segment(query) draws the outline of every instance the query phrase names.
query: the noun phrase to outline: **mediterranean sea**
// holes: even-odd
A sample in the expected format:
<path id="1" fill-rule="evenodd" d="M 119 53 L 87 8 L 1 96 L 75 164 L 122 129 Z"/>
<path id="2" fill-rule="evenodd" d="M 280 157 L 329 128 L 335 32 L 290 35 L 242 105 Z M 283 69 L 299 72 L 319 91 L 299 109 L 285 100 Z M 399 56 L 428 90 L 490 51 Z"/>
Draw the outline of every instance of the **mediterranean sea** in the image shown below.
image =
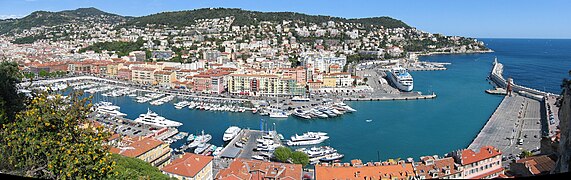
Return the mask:
<path id="1" fill-rule="evenodd" d="M 441 55 L 420 57 L 421 61 L 451 62 L 446 71 L 435 71 L 413 72 L 415 91 L 420 91 L 426 94 L 433 92 L 437 93 L 437 98 L 428 100 L 345 102 L 359 111 L 334 118 L 324 119 L 303 120 L 292 116 L 286 119 L 275 119 L 250 113 L 214 112 L 184 109 L 178 111 L 170 102 L 160 106 L 136 103 L 131 97 L 108 98 L 114 103 L 121 106 L 121 111 L 128 114 L 127 118 L 134 119 L 149 108 L 164 117 L 185 123 L 178 130 L 197 134 L 202 130 L 213 135 L 211 143 L 218 146 L 223 145 L 222 135 L 229 126 L 236 125 L 242 128 L 260 129 L 260 119 L 266 120 L 272 129 L 275 122 L 276 130 L 287 138 L 296 133 L 300 134 L 307 131 L 321 131 L 329 133 L 330 139 L 323 144 L 331 146 L 346 155 L 342 161 L 347 162 L 353 159 L 360 159 L 364 161 L 375 161 L 393 158 L 418 158 L 425 155 L 443 155 L 454 150 L 466 148 L 475 137 L 501 101 L 502 96 L 488 95 L 484 91 L 493 87 L 485 80 L 491 69 L 494 56 L 504 65 L 504 76 L 514 78 L 515 83 L 530 87 L 555 93 L 560 93 L 560 84 L 562 79 L 568 77 L 568 72 L 571 68 L 571 40 L 481 39 L 496 52 L 481 54 Z M 172 148 L 181 146 L 182 140 L 173 144 Z M 97 95 L 94 100 L 108 99 Z M 365 122 L 369 118 L 372 122 Z"/>

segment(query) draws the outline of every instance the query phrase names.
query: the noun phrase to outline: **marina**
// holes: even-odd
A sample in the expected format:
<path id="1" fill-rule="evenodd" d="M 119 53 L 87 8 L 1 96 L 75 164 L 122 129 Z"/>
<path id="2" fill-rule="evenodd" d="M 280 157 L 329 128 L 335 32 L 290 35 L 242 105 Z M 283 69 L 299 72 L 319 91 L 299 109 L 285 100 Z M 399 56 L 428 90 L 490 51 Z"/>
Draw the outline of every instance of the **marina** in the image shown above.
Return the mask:
<path id="1" fill-rule="evenodd" d="M 140 114 L 147 112 L 148 108 L 165 118 L 179 121 L 184 124 L 176 128 L 183 132 L 199 134 L 202 129 L 213 137 L 209 143 L 216 146 L 215 151 L 225 144 L 222 138 L 227 127 L 239 125 L 242 129 L 251 129 L 259 127 L 259 118 L 265 119 L 269 123 L 275 123 L 279 132 L 287 137 L 304 132 L 327 132 L 330 139 L 317 146 L 331 146 L 344 154 L 343 161 L 354 158 L 373 160 L 397 157 L 417 157 L 429 154 L 445 154 L 451 150 L 468 147 L 480 131 L 504 97 L 485 94 L 484 91 L 493 88 L 484 81 L 491 71 L 490 65 L 497 54 L 472 55 L 423 56 L 419 59 L 426 61 L 452 62 L 446 71 L 411 71 L 415 81 L 414 90 L 427 95 L 437 92 L 439 98 L 427 100 L 411 101 L 373 101 L 368 98 L 359 99 L 360 101 L 351 101 L 345 98 L 343 103 L 358 111 L 329 118 L 318 118 L 326 114 L 314 106 L 310 108 L 306 105 L 317 104 L 322 107 L 324 99 L 330 99 L 337 93 L 323 94 L 313 94 L 309 102 L 293 102 L 289 106 L 286 98 L 280 98 L 282 102 L 276 102 L 274 98 L 261 98 L 267 102 L 266 107 L 272 106 L 286 110 L 293 105 L 288 118 L 269 118 L 269 113 L 261 108 L 253 108 L 242 113 L 226 111 L 198 110 L 189 110 L 190 105 L 179 109 L 173 104 L 185 101 L 194 102 L 193 97 L 212 104 L 225 101 L 258 103 L 258 99 L 252 100 L 236 97 L 203 96 L 175 91 L 161 91 L 128 84 L 90 77 L 78 77 L 55 81 L 49 80 L 40 81 L 47 87 L 65 89 L 68 79 L 73 89 L 94 89 L 97 83 L 112 85 L 120 88 L 140 89 L 134 93 L 116 97 L 102 95 L 107 92 L 93 92 L 94 102 L 107 101 L 121 107 L 120 112 L 127 114 L 126 119 L 135 119 Z M 137 103 L 134 99 L 148 93 L 168 93 L 178 96 L 170 102 L 154 106 L 148 103 Z M 292 113 L 305 112 L 314 108 L 312 121 Z M 513 68 L 512 60 L 499 56 L 503 63 Z M 139 131 L 150 131 L 148 127 L 135 130 L 125 130 L 127 135 Z M 178 148 L 186 142 L 179 140 L 173 141 L 172 148 Z M 441 137 L 452 136 L 457 137 L 443 142 Z M 516 76 L 515 79 L 522 84 L 527 81 Z M 383 137 L 376 143 L 369 143 L 376 137 Z M 389 91 L 380 93 L 391 94 Z M 299 112 L 295 107 L 301 107 Z M 524 140 L 524 144 L 531 141 Z M 180 99 L 179 96 L 188 97 Z M 371 97 L 379 95 L 372 94 Z"/>

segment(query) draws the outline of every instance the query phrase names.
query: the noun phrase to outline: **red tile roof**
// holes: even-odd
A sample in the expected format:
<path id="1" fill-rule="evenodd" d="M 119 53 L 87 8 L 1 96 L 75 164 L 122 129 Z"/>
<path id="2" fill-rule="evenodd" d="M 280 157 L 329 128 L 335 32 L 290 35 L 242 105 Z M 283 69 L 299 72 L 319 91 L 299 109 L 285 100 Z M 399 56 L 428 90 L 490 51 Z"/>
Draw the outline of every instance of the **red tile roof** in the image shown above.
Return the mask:
<path id="1" fill-rule="evenodd" d="M 162 168 L 161 171 L 186 177 L 195 177 L 197 173 L 198 173 L 208 165 L 213 159 L 213 157 L 194 154 L 192 153 L 185 153 L 185 154 L 181 156 L 181 158 L 176 159 L 173 161 L 168 165 Z"/>
<path id="2" fill-rule="evenodd" d="M 485 146 L 481 147 L 479 152 L 477 152 L 477 153 L 470 149 L 466 149 L 461 151 L 461 158 L 460 163 L 461 165 L 465 165 L 480 161 L 486 159 L 494 157 L 501 154 L 500 150 L 492 146 Z"/>
<path id="3" fill-rule="evenodd" d="M 233 161 L 227 169 L 223 169 L 216 175 L 216 179 L 227 180 L 232 180 L 236 179 L 243 180 L 250 180 L 254 179 L 258 180 L 267 179 L 302 179 L 302 166 L 298 164 L 289 164 L 285 163 L 269 162 L 254 160 L 250 160 L 242 159 L 238 158 Z"/>
<path id="4" fill-rule="evenodd" d="M 350 166 L 348 162 L 344 165 L 338 164 L 331 165 L 327 164 L 319 164 L 315 166 L 315 178 L 321 180 L 344 179 L 371 179 L 375 180 L 380 179 L 390 179 L 394 178 L 401 179 L 409 179 L 409 177 L 415 176 L 413 167 L 411 163 L 396 163 L 388 164 L 376 163 L 376 165 L 370 166 Z"/>
<path id="5" fill-rule="evenodd" d="M 118 149 L 113 149 L 112 147 L 111 152 L 114 153 L 119 154 L 130 157 L 137 157 L 165 143 L 161 142 L 163 141 L 153 139 L 151 138 L 145 138 L 143 139 L 134 141 L 134 142 L 129 145 L 130 148 L 122 150 Z"/>

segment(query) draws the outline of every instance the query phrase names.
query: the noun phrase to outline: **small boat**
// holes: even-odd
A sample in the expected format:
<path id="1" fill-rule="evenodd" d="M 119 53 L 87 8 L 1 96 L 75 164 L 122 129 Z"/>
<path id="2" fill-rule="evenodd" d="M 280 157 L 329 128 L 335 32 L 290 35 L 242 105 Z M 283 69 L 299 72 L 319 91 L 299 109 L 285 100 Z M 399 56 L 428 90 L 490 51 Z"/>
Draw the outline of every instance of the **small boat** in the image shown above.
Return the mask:
<path id="1" fill-rule="evenodd" d="M 253 155 L 252 158 L 258 160 L 264 160 L 264 157 L 259 155 Z"/>
<path id="2" fill-rule="evenodd" d="M 372 120 L 370 119 L 368 119 L 364 121 L 368 122 L 372 122 Z"/>
<path id="3" fill-rule="evenodd" d="M 189 142 L 193 141 L 195 139 L 195 135 L 194 134 L 190 134 L 189 136 L 188 134 L 187 141 Z"/>
<path id="4" fill-rule="evenodd" d="M 335 153 L 334 154 L 328 155 L 327 156 L 320 159 L 322 161 L 331 161 L 338 160 L 344 157 L 344 155 L 343 154 Z"/>

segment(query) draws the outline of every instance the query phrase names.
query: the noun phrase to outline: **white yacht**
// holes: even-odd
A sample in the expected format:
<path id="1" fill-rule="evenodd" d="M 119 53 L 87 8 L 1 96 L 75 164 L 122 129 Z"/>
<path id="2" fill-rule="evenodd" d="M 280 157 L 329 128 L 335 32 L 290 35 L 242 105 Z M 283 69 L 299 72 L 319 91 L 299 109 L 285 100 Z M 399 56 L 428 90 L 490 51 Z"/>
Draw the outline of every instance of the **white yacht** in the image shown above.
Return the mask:
<path id="1" fill-rule="evenodd" d="M 409 92 L 413 90 L 413 78 L 410 74 L 406 69 L 399 66 L 398 67 L 392 68 L 389 74 L 389 78 L 395 86 L 399 89 L 403 91 Z"/>
<path id="2" fill-rule="evenodd" d="M 288 146 L 310 145 L 317 144 L 318 144 L 330 138 L 327 136 L 327 133 L 317 132 L 308 132 L 301 135 L 299 135 L 295 134 L 295 135 L 291 137 L 291 140 L 288 140 L 287 143 Z"/>
<path id="3" fill-rule="evenodd" d="M 137 119 L 136 117 L 135 122 L 138 122 L 146 124 L 158 126 L 163 127 L 177 127 L 182 125 L 182 123 L 175 121 L 169 120 L 163 117 L 158 115 L 157 113 L 153 112 L 149 109 L 148 108 L 148 112 L 145 114 L 141 114 Z"/>
<path id="4" fill-rule="evenodd" d="M 190 102 L 186 101 L 182 101 L 174 104 L 176 109 L 181 109 L 185 107 L 190 105 Z"/>
<path id="5" fill-rule="evenodd" d="M 269 116 L 271 117 L 269 118 L 287 118 L 288 116 L 284 111 L 276 109 L 272 109 L 270 112 Z"/>
<path id="6" fill-rule="evenodd" d="M 101 114 L 105 114 L 118 117 L 123 117 L 127 115 L 127 114 L 120 112 L 120 107 L 118 106 L 116 106 L 109 102 L 101 102 L 97 104 L 96 105 L 96 112 L 100 113 Z"/>
<path id="7" fill-rule="evenodd" d="M 198 145 L 206 143 L 211 140 L 212 136 L 209 134 L 204 134 L 204 131 L 202 131 L 202 135 L 195 136 L 195 138 L 193 142 L 189 144 L 189 147 L 192 148 L 197 147 Z"/>
<path id="8" fill-rule="evenodd" d="M 230 126 L 225 132 L 223 136 L 223 141 L 229 141 L 233 139 L 233 138 L 237 136 L 241 129 L 241 128 L 234 126 Z"/>
<path id="9" fill-rule="evenodd" d="M 353 108 L 349 106 L 342 102 L 338 102 L 340 103 L 335 103 L 334 105 L 342 108 L 349 112 L 355 112 L 358 111 Z"/>

